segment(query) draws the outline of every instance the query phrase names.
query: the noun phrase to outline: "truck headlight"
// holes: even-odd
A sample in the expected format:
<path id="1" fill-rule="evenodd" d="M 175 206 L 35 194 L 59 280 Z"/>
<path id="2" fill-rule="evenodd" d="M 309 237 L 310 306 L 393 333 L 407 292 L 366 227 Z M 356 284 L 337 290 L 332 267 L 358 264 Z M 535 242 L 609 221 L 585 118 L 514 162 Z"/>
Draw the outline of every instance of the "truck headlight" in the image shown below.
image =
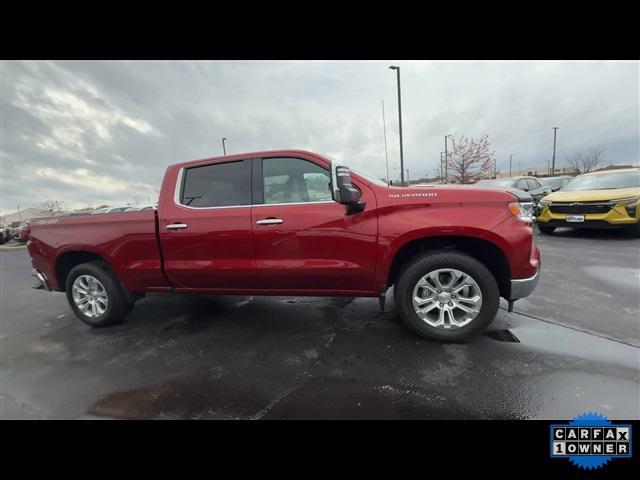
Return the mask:
<path id="1" fill-rule="evenodd" d="M 509 210 L 515 217 L 524 222 L 533 222 L 535 216 L 534 211 L 534 202 L 510 202 L 508 205 Z"/>

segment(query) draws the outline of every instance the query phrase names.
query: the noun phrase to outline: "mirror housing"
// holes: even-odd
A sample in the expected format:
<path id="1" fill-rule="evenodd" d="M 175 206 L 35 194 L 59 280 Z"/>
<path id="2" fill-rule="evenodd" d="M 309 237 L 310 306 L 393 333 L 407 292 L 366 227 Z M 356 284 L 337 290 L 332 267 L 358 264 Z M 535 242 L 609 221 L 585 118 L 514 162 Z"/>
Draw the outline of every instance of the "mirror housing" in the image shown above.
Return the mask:
<path id="1" fill-rule="evenodd" d="M 349 168 L 336 162 L 332 162 L 331 167 L 331 191 L 333 200 L 346 206 L 346 214 L 349 215 L 363 211 L 367 203 L 361 200 L 362 193 L 358 188 L 352 184 Z"/>

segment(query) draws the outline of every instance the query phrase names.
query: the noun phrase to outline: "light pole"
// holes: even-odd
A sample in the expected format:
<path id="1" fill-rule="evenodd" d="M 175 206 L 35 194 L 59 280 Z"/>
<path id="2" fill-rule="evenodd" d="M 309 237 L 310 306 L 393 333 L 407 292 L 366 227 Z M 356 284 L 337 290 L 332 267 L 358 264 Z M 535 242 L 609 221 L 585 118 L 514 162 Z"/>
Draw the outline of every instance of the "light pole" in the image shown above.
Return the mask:
<path id="1" fill-rule="evenodd" d="M 400 71 L 400 67 L 391 65 L 388 69 L 396 70 L 397 76 L 398 105 L 399 125 L 399 132 L 400 154 L 401 183 L 404 187 L 404 173 L 403 150 L 402 127 L 401 99 L 401 94 Z"/>
<path id="2" fill-rule="evenodd" d="M 384 109 L 384 102 L 382 99 L 382 104 L 383 126 L 384 135 L 385 151 L 386 170 L 387 174 L 387 185 L 389 185 L 390 179 L 389 174 L 388 153 L 387 143 L 386 130 L 385 112 Z"/>
<path id="3" fill-rule="evenodd" d="M 407 184 L 409 180 L 409 170 L 408 168 L 404 170 L 406 170 L 407 180 Z M 397 170 L 401 167 L 393 167 L 394 170 Z M 404 183 L 403 186 L 405 186 Z"/>
<path id="4" fill-rule="evenodd" d="M 493 163 L 493 168 L 494 172 L 493 173 L 493 177 L 494 179 L 497 178 L 497 173 L 496 160 L 494 156 Z"/>
<path id="5" fill-rule="evenodd" d="M 227 140 L 226 136 L 225 138 L 222 138 L 223 154 L 225 156 L 226 156 L 226 152 L 225 141 Z"/>
<path id="6" fill-rule="evenodd" d="M 509 171 L 509 178 L 513 177 L 512 176 L 512 159 L 514 155 L 515 154 L 510 154 Z"/>
<path id="7" fill-rule="evenodd" d="M 445 168 L 444 165 L 443 155 L 447 152 L 440 152 L 440 183 L 442 184 L 446 183 L 444 181 L 443 173 Z"/>
<path id="8" fill-rule="evenodd" d="M 553 127 L 554 133 L 554 144 L 553 149 L 552 168 L 552 174 L 555 174 L 555 168 L 556 148 L 556 143 L 557 131 L 559 127 Z"/>
<path id="9" fill-rule="evenodd" d="M 448 179 L 448 148 L 447 141 L 448 137 L 453 137 L 453 135 L 445 135 L 445 184 Z"/>

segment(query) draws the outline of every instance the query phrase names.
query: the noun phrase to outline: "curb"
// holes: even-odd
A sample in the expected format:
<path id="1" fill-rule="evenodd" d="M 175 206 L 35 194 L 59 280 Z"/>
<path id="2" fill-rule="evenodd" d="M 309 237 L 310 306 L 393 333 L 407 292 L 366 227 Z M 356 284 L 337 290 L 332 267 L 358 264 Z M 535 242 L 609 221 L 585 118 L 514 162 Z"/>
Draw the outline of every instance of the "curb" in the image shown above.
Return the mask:
<path id="1" fill-rule="evenodd" d="M 9 251 L 26 249 L 26 244 L 20 244 L 18 245 L 12 245 L 8 246 L 4 245 L 0 245 L 0 251 Z"/>

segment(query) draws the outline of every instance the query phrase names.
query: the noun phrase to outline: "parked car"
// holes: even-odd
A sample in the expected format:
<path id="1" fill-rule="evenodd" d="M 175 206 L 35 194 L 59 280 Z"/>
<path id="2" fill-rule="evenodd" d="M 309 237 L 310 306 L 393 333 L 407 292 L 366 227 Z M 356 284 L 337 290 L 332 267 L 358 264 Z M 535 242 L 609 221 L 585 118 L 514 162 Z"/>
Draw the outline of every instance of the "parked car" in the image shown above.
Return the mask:
<path id="1" fill-rule="evenodd" d="M 125 212 L 138 211 L 144 211 L 153 210 L 154 208 L 154 206 L 149 206 L 151 205 L 147 206 L 133 206 L 128 208 L 124 210 Z"/>
<path id="2" fill-rule="evenodd" d="M 7 242 L 10 238 L 8 235 L 8 231 L 7 227 L 4 224 L 0 224 L 0 245 L 1 245 Z"/>
<path id="3" fill-rule="evenodd" d="M 551 192 L 557 191 L 561 189 L 569 183 L 574 177 L 568 175 L 559 176 L 538 178 L 538 179 L 543 186 L 547 186 L 551 188 Z"/>
<path id="4" fill-rule="evenodd" d="M 639 210 L 640 188 L 640 168 L 611 170 L 588 173 L 577 177 L 562 189 L 543 198 L 540 202 L 540 212 L 537 218 L 539 232 L 550 235 L 558 227 L 585 228 L 627 228 L 633 235 L 640 236 L 640 214 Z"/>
<path id="5" fill-rule="evenodd" d="M 102 214 L 107 212 L 112 207 L 103 207 L 105 208 L 100 208 L 92 211 L 91 214 Z"/>
<path id="6" fill-rule="evenodd" d="M 420 336 L 445 341 L 463 341 L 483 331 L 495 317 L 501 296 L 508 300 L 510 310 L 515 300 L 531 295 L 539 279 L 540 255 L 532 236 L 533 204 L 531 196 L 519 190 L 480 189 L 448 185 L 419 188 L 389 187 L 374 176 L 350 169 L 329 157 L 295 149 L 211 158 L 172 165 L 165 171 L 157 211 L 126 212 L 94 218 L 70 217 L 32 221 L 28 250 L 38 282 L 35 287 L 65 292 L 70 306 L 80 320 L 96 328 L 117 322 L 130 312 L 136 300 L 148 292 L 253 295 L 378 297 L 383 311 L 387 290 L 394 285 L 395 305 L 406 326 Z"/>
<path id="7" fill-rule="evenodd" d="M 127 206 L 124 206 L 120 207 L 112 207 L 108 209 L 107 210 L 105 213 L 117 213 L 125 211 L 125 210 L 130 207 Z"/>
<path id="8" fill-rule="evenodd" d="M 18 229 L 18 232 L 15 236 L 15 240 L 20 243 L 25 243 L 28 241 L 29 235 L 29 229 L 30 223 L 31 222 L 27 221 L 21 224 Z"/>
<path id="9" fill-rule="evenodd" d="M 9 229 L 10 238 L 13 238 L 18 234 L 19 228 L 22 223 L 22 221 L 15 221 L 10 224 L 9 225 L 8 229 Z"/>
<path id="10" fill-rule="evenodd" d="M 98 214 L 117 213 L 122 212 L 131 207 L 128 206 L 123 206 L 119 207 L 108 207 L 95 210 L 89 213 L 94 214 Z"/>
<path id="11" fill-rule="evenodd" d="M 67 212 L 66 215 L 74 216 L 81 215 L 86 215 L 91 214 L 94 212 L 91 210 L 77 210 L 75 211 Z"/>
<path id="12" fill-rule="evenodd" d="M 529 176 L 518 176 L 516 177 L 502 179 L 482 180 L 478 181 L 475 185 L 487 188 L 515 188 L 529 193 L 532 197 L 536 205 L 542 197 L 550 193 L 551 193 L 551 187 L 542 185 L 538 178 Z"/>

